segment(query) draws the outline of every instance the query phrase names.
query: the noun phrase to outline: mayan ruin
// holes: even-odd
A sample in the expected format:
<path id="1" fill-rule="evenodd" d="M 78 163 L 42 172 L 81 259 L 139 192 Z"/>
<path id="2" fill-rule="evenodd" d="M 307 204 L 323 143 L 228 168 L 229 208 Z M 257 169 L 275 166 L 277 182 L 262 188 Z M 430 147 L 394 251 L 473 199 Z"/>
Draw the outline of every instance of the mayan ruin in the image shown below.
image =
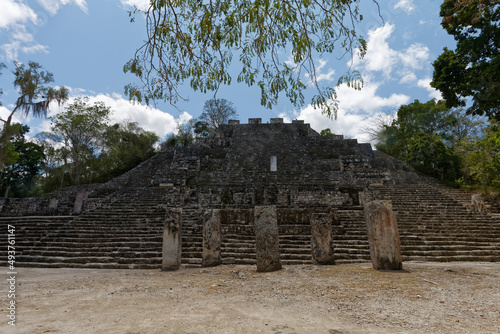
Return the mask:
<path id="1" fill-rule="evenodd" d="M 104 184 L 66 188 L 42 198 L 3 199 L 0 206 L 3 224 L 15 224 L 19 249 L 17 263 L 19 267 L 48 267 L 154 269 L 174 270 L 182 267 L 207 267 L 222 264 L 256 264 L 259 271 L 277 270 L 283 265 L 369 262 L 371 243 L 389 242 L 394 244 L 390 268 L 400 269 L 403 261 L 500 261 L 500 215 L 495 209 L 479 210 L 472 203 L 470 194 L 440 185 L 437 181 L 421 176 L 401 162 L 352 139 L 346 139 L 341 136 L 321 136 L 302 120 L 284 124 L 283 119 L 275 118 L 264 124 L 261 119 L 249 119 L 246 125 L 234 120 L 221 126 L 213 137 L 201 140 L 188 147 L 174 147 L 163 150 L 131 171 Z M 397 241 L 374 237 L 367 229 L 368 216 L 391 216 L 387 221 L 397 219 L 396 227 Z M 383 210 L 366 214 L 367 204 L 388 203 Z M 2 239 L 2 248 L 8 240 Z"/>

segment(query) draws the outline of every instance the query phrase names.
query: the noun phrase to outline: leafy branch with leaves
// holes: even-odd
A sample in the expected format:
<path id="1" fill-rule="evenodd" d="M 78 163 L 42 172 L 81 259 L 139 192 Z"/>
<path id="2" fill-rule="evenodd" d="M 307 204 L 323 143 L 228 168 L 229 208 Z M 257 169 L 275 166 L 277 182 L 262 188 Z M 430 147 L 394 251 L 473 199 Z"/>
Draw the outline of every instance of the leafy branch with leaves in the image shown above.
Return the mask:
<path id="1" fill-rule="evenodd" d="M 468 109 L 469 114 L 482 115 L 500 120 L 500 60 L 499 56 L 500 46 L 500 0 L 445 0 L 441 6 L 440 14 L 443 18 L 442 25 L 450 35 L 454 37 L 457 43 L 455 50 L 445 48 L 443 52 L 433 64 L 434 68 L 433 80 L 430 85 L 441 91 L 448 107 L 466 106 L 468 97 L 472 100 L 472 104 Z"/>
<path id="2" fill-rule="evenodd" d="M 296 106 L 304 105 L 304 94 L 307 84 L 303 79 L 304 72 L 317 92 L 310 102 L 329 116 L 337 115 L 336 88 L 319 84 L 315 60 L 327 53 L 337 52 L 342 56 L 347 55 L 364 57 L 368 43 L 357 33 L 356 26 L 363 18 L 359 11 L 358 0 L 225 0 L 200 1 L 196 0 L 159 0 L 151 2 L 149 8 L 145 11 L 147 39 L 134 56 L 124 67 L 124 71 L 135 74 L 141 81 L 141 85 L 128 84 L 124 89 L 130 99 L 140 101 L 165 100 L 173 104 L 185 99 L 180 93 L 179 87 L 187 80 L 192 89 L 206 93 L 210 91 L 216 95 L 221 86 L 231 84 L 234 79 L 229 70 L 234 58 L 238 58 L 241 67 L 236 80 L 249 86 L 257 85 L 261 92 L 261 104 L 268 108 L 276 105 L 281 92 Z M 346 83 L 350 86 L 360 89 L 363 83 L 360 74 L 352 69 L 338 79 L 337 86 Z M 377 1 L 371 0 L 378 7 Z"/>
<path id="3" fill-rule="evenodd" d="M 47 85 L 54 81 L 53 74 L 44 70 L 42 66 L 35 62 L 29 62 L 27 66 L 23 63 L 15 62 L 15 69 L 13 73 L 15 77 L 14 82 L 14 87 L 18 90 L 19 96 L 12 111 L 6 119 L 0 119 L 3 123 L 3 128 L 0 137 L 0 168 L 3 168 L 8 152 L 8 143 L 11 137 L 16 134 L 12 124 L 13 116 L 19 111 L 26 116 L 31 115 L 35 117 L 46 117 L 51 103 L 56 102 L 60 105 L 68 99 L 68 89 L 64 87 L 55 88 Z M 5 64 L 0 64 L 0 68 L 5 67 Z"/>

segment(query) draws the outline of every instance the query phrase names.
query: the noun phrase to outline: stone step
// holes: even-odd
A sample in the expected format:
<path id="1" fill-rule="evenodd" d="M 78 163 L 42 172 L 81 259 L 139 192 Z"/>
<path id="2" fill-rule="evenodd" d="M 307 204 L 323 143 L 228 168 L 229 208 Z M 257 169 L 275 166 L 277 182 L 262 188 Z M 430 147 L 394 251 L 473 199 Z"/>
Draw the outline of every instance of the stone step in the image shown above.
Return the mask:
<path id="1" fill-rule="evenodd" d="M 134 263 L 130 264 L 116 263 L 98 263 L 94 262 L 84 263 L 47 263 L 37 260 L 33 262 L 26 262 L 16 261 L 16 267 L 26 267 L 49 268 L 86 268 L 109 269 L 157 269 L 161 268 L 161 264 L 142 264 Z M 0 266 L 4 266 L 7 264 L 0 261 Z"/>
<path id="2" fill-rule="evenodd" d="M 139 258 L 143 257 L 152 258 L 161 258 L 161 249 L 154 251 L 131 252 L 130 249 L 118 250 L 115 249 L 111 250 L 94 249 L 96 250 L 82 249 L 78 250 L 68 249 L 54 249 L 51 248 L 47 249 L 34 249 L 23 250 L 19 252 L 19 258 L 36 257 L 62 257 L 66 258 L 79 257 L 90 257 L 94 258 L 107 257 L 112 257 L 117 256 L 123 258 Z"/>

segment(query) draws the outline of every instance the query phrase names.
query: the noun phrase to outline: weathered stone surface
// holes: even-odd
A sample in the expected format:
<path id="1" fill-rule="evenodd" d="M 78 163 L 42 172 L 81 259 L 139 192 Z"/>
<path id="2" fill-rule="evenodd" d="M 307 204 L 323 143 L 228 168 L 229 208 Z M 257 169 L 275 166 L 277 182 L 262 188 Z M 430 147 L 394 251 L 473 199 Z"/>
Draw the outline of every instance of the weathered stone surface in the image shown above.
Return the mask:
<path id="1" fill-rule="evenodd" d="M 471 197 L 471 201 L 474 212 L 475 211 L 479 213 L 487 213 L 488 211 L 487 205 L 486 204 L 484 200 L 480 194 L 473 194 Z"/>
<path id="2" fill-rule="evenodd" d="M 222 264 L 220 248 L 221 249 L 222 234 L 221 223 L 221 213 L 219 209 L 215 209 L 211 210 L 206 210 L 204 215 L 203 226 L 203 241 L 202 262 L 202 266 L 207 267 L 216 266 Z"/>
<path id="3" fill-rule="evenodd" d="M 56 198 L 51 198 L 49 202 L 49 208 L 52 209 L 57 209 L 58 203 L 59 205 L 59 200 Z"/>
<path id="4" fill-rule="evenodd" d="M 78 191 L 74 204 L 73 211 L 72 213 L 75 214 L 80 214 L 82 210 L 84 199 L 85 201 L 88 197 L 89 193 L 87 189 L 82 189 Z"/>
<path id="5" fill-rule="evenodd" d="M 276 206 L 272 205 L 273 206 L 256 206 L 254 210 L 254 218 L 256 242 L 256 248 L 257 270 L 259 272 L 268 272 L 278 270 L 282 268 L 279 249 L 279 237 L 277 219 Z"/>
<path id="6" fill-rule="evenodd" d="M 367 227 L 368 237 L 370 248 L 370 254 L 373 266 L 376 270 L 402 270 L 402 265 L 401 248 L 398 228 L 395 214 L 392 210 L 392 203 L 389 201 L 376 200 L 365 204 L 364 209 L 365 219 Z"/>
<path id="7" fill-rule="evenodd" d="M 313 259 L 320 264 L 335 264 L 333 230 L 332 224 L 333 214 L 325 213 L 313 213 L 310 220 L 311 226 L 311 247 Z"/>
<path id="8" fill-rule="evenodd" d="M 180 268 L 181 262 L 181 238 L 182 216 L 182 209 L 176 208 L 168 208 L 165 217 L 165 225 L 163 231 L 162 263 L 162 271 L 176 270 Z"/>

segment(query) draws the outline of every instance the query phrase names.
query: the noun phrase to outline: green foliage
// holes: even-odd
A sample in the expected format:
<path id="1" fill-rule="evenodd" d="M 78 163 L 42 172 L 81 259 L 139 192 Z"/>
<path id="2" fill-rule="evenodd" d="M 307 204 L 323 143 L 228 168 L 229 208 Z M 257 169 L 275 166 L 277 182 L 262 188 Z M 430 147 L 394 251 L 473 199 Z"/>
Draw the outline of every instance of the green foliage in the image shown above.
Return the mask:
<path id="1" fill-rule="evenodd" d="M 14 73 L 15 76 L 14 85 L 18 90 L 20 95 L 16 102 L 14 112 L 19 109 L 26 115 L 31 114 L 36 117 L 47 116 L 48 107 L 51 102 L 55 101 L 60 104 L 66 101 L 68 97 L 68 90 L 64 87 L 57 89 L 46 85 L 54 81 L 52 73 L 44 71 L 40 64 L 33 62 L 29 62 L 27 67 L 21 63 L 16 63 L 16 67 Z"/>
<path id="2" fill-rule="evenodd" d="M 490 125 L 481 136 L 474 138 L 470 138 L 462 141 L 458 149 L 463 157 L 463 167 L 464 175 L 461 181 L 462 185 L 469 187 L 474 187 L 474 185 L 480 185 L 483 189 L 492 188 L 500 191 L 500 131 L 498 123 L 492 121 Z"/>
<path id="3" fill-rule="evenodd" d="M 208 123 L 203 121 L 195 121 L 194 126 L 194 133 L 196 137 L 206 138 L 211 137 L 214 133 L 214 128 L 210 127 Z"/>
<path id="4" fill-rule="evenodd" d="M 64 103 L 68 97 L 68 91 L 64 86 L 57 89 L 47 85 L 54 81 L 52 73 L 44 71 L 40 64 L 33 62 L 29 62 L 27 67 L 21 63 L 15 63 L 14 76 L 15 74 L 14 86 L 18 91 L 19 96 L 17 100 L 14 108 L 6 120 L 0 119 L 4 124 L 0 138 L 0 168 L 4 168 L 3 167 L 9 154 L 10 147 L 8 143 L 10 139 L 14 134 L 11 125 L 12 119 L 15 113 L 19 110 L 25 115 L 31 114 L 36 117 L 46 116 L 51 102 Z M 0 70 L 6 66 L 2 63 L 0 63 Z"/>
<path id="5" fill-rule="evenodd" d="M 320 135 L 325 136 L 335 135 L 331 132 L 331 129 L 327 128 L 322 130 L 321 129 Z"/>
<path id="6" fill-rule="evenodd" d="M 230 118 L 237 116 L 236 110 L 232 102 L 225 99 L 219 99 L 213 98 L 205 102 L 202 113 L 199 119 L 210 127 L 216 129 L 222 124 L 226 124 Z"/>
<path id="7" fill-rule="evenodd" d="M 104 150 L 99 157 L 97 162 L 100 168 L 99 177 L 100 181 L 105 181 L 122 174 L 133 168 L 142 162 L 153 156 L 156 153 L 154 145 L 159 141 L 159 137 L 155 133 L 147 131 L 138 126 L 137 122 L 128 122 L 121 124 L 115 124 L 109 127 L 105 130 L 102 150 Z"/>
<path id="8" fill-rule="evenodd" d="M 499 56 L 500 44 L 500 0 L 468 0 L 464 1 L 450 0 L 445 0 L 441 6 L 442 26 L 455 38 L 457 45 L 455 50 L 444 49 L 444 51 L 434 63 L 434 73 L 431 85 L 441 91 L 448 107 L 466 106 L 466 97 L 471 97 L 473 103 L 468 110 L 470 114 L 483 115 L 500 120 L 500 60 Z"/>
<path id="9" fill-rule="evenodd" d="M 186 147 L 193 143 L 195 139 L 194 137 L 195 121 L 191 120 L 184 124 L 177 124 L 177 134 L 172 134 L 168 137 L 166 141 L 161 144 L 162 147 Z"/>
<path id="10" fill-rule="evenodd" d="M 67 169 L 70 177 L 73 184 L 79 185 L 82 177 L 85 173 L 90 171 L 87 167 L 96 157 L 102 146 L 103 139 L 111 111 L 103 102 L 96 102 L 92 105 L 90 105 L 87 98 L 77 98 L 73 103 L 66 107 L 64 112 L 59 113 L 52 118 L 51 135 L 55 141 L 59 141 L 62 147 L 57 150 Z"/>
<path id="11" fill-rule="evenodd" d="M 44 140 L 45 156 L 45 166 L 44 191 L 48 192 L 66 186 L 107 181 L 126 172 L 152 156 L 156 153 L 155 146 L 159 139 L 158 135 L 140 128 L 136 122 L 126 122 L 109 126 L 108 123 L 112 110 L 102 102 L 89 103 L 89 98 L 78 98 L 63 111 L 52 118 L 51 132 L 39 134 L 39 138 Z"/>
<path id="12" fill-rule="evenodd" d="M 402 106 L 398 110 L 396 119 L 389 125 L 384 125 L 380 132 L 377 148 L 399 159 L 408 163 L 421 172 L 448 182 L 454 182 L 460 175 L 460 160 L 453 148 L 452 141 L 454 130 L 458 121 L 457 115 L 448 109 L 442 101 L 437 102 L 432 100 L 422 104 L 417 100 L 410 104 Z"/>
<path id="13" fill-rule="evenodd" d="M 29 127 L 18 124 L 14 124 L 18 129 L 13 137 L 10 138 L 10 143 L 12 146 L 12 150 L 15 154 L 15 159 L 7 159 L 2 175 L 2 194 L 10 191 L 13 197 L 23 197 L 39 195 L 40 190 L 36 183 L 37 177 L 41 172 L 43 165 L 44 154 L 43 147 L 35 143 L 26 141 L 25 134 L 29 132 Z"/>
<path id="14" fill-rule="evenodd" d="M 242 66 L 236 81 L 245 83 L 249 86 L 257 85 L 261 91 L 261 104 L 269 108 L 277 104 L 279 94 L 283 93 L 296 107 L 304 104 L 303 92 L 307 85 L 302 76 L 305 71 L 318 93 L 312 100 L 313 105 L 329 115 L 336 115 L 335 88 L 323 87 L 318 84 L 315 60 L 325 53 L 337 52 L 340 56 L 347 54 L 363 56 L 366 52 L 366 41 L 356 32 L 356 26 L 362 19 L 357 4 L 360 0 L 330 1 L 264 1 L 260 0 L 206 1 L 191 0 L 177 1 L 153 0 L 145 12 L 147 37 L 146 42 L 136 51 L 135 55 L 124 67 L 124 71 L 133 73 L 141 79 L 143 86 L 127 85 L 124 92 L 132 99 L 148 102 L 153 99 L 163 99 L 174 103 L 183 98 L 178 92 L 178 86 L 188 81 L 192 89 L 206 93 L 210 91 L 217 92 L 221 85 L 228 85 L 234 80 L 228 70 L 236 56 Z M 360 89 L 363 84 L 358 72 L 349 72 L 338 79 L 338 84 L 345 83 L 354 88 Z M 371 0 L 378 6 L 377 1 Z"/>
<path id="15" fill-rule="evenodd" d="M 453 149 L 446 145 L 442 138 L 436 134 L 430 134 L 421 132 L 417 132 L 408 138 L 408 151 L 406 155 L 406 161 L 416 169 L 421 172 L 447 182 L 454 183 L 460 176 L 460 159 Z"/>
<path id="16" fill-rule="evenodd" d="M 377 148 L 399 159 L 408 163 L 421 172 L 439 179 L 447 183 L 459 184 L 464 187 L 469 188 L 479 187 L 500 189 L 500 131 L 497 123 L 491 121 L 489 125 L 484 118 L 468 115 L 461 109 L 447 109 L 443 101 L 436 102 L 434 100 L 424 103 L 417 101 L 399 108 L 396 119 L 390 124 L 382 125 L 379 131 Z"/>

